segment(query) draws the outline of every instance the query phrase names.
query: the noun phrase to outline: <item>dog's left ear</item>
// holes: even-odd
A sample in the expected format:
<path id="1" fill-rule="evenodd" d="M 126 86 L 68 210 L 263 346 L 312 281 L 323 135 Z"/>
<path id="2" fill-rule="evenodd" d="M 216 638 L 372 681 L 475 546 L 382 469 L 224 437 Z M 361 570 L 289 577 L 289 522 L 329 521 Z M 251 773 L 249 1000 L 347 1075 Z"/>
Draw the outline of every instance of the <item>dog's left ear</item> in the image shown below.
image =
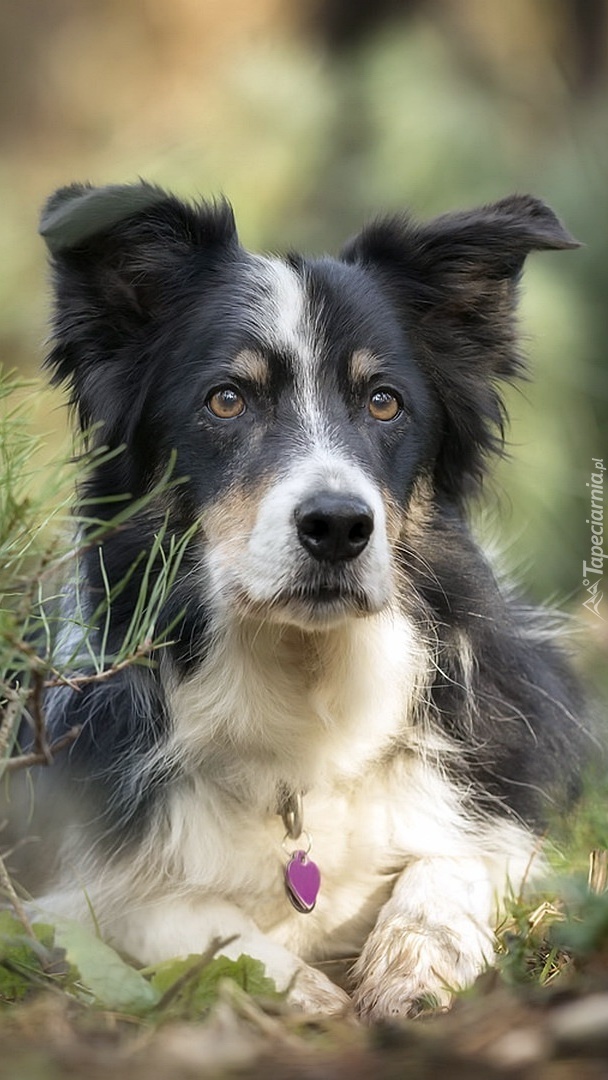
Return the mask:
<path id="1" fill-rule="evenodd" d="M 579 246 L 548 206 L 532 196 L 512 196 L 477 210 L 443 215 L 423 225 L 402 217 L 375 222 L 347 244 L 342 254 L 344 261 L 358 263 L 372 271 L 399 311 L 417 360 L 433 384 L 444 409 L 445 431 L 437 462 L 437 483 L 446 490 L 457 495 L 482 476 L 485 453 L 502 448 L 504 409 L 496 381 L 512 379 L 522 372 L 522 362 L 517 350 L 514 314 L 518 282 L 526 256 L 534 250 L 572 249 Z"/>
<path id="2" fill-rule="evenodd" d="M 50 252 L 59 307 L 72 307 L 71 318 L 93 316 L 98 326 L 106 317 L 116 326 L 119 321 L 127 332 L 134 329 L 139 321 L 156 320 L 167 310 L 173 310 L 176 302 L 176 279 L 181 287 L 217 259 L 218 253 L 238 244 L 232 209 L 224 199 L 214 204 L 187 205 L 154 184 L 141 183 L 93 187 L 87 184 L 74 184 L 54 192 L 42 211 L 39 230 Z"/>
<path id="3" fill-rule="evenodd" d="M 224 199 L 212 204 L 188 205 L 155 185 L 143 183 L 97 187 L 77 183 L 53 193 L 41 214 L 40 231 L 50 251 L 55 298 L 52 348 L 47 359 L 55 383 L 68 383 L 84 428 L 104 420 L 107 432 L 117 431 L 122 418 L 133 415 L 132 402 L 148 359 L 147 339 L 167 333 L 167 325 L 192 303 L 193 296 L 203 299 L 219 264 L 239 248 L 232 208 Z"/>

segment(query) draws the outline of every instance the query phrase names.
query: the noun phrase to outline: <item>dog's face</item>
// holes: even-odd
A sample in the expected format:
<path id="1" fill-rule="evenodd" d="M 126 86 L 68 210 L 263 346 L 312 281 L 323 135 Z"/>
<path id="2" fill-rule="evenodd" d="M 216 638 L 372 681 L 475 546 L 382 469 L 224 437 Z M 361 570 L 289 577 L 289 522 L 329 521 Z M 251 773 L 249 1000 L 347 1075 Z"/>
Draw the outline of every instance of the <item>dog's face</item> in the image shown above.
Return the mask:
<path id="1" fill-rule="evenodd" d="M 173 450 L 187 482 L 174 498 L 181 520 L 200 523 L 207 595 L 220 610 L 310 627 L 331 625 L 344 618 L 380 611 L 394 594 L 399 539 L 422 479 L 433 496 L 457 503 L 481 471 L 484 454 L 495 447 L 502 416 L 496 380 L 517 374 L 512 323 L 516 279 L 531 248 L 575 246 L 551 212 L 535 200 L 516 197 L 475 213 L 447 216 L 422 227 L 395 220 L 374 225 L 349 245 L 340 259 L 279 258 L 251 255 L 240 248 L 228 206 L 189 208 L 154 188 L 141 185 L 128 189 L 67 188 L 50 201 L 42 226 L 54 256 L 58 298 L 55 348 L 50 358 L 59 379 L 70 379 L 84 425 L 100 423 L 100 441 L 127 446 L 125 465 L 105 475 L 106 494 L 148 490 Z"/>
<path id="2" fill-rule="evenodd" d="M 397 538 L 397 508 L 403 505 L 423 462 L 429 459 L 437 418 L 428 387 L 410 355 L 408 343 L 391 306 L 359 267 L 328 260 L 322 262 L 288 261 L 242 254 L 224 266 L 220 279 L 201 298 L 173 352 L 171 385 L 160 379 L 145 410 L 155 413 L 163 441 L 177 447 L 180 466 L 190 476 L 189 493 L 205 537 L 205 556 L 214 602 L 228 609 L 308 626 L 381 610 L 393 592 L 391 544 Z"/>

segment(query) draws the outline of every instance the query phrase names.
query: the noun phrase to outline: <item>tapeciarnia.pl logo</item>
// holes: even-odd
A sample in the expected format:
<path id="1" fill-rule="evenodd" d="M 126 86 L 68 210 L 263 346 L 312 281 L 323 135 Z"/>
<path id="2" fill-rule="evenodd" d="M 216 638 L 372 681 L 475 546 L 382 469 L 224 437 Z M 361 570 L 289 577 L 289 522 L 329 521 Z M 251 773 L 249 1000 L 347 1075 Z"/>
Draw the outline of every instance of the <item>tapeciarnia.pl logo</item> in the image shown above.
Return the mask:
<path id="1" fill-rule="evenodd" d="M 608 553 L 604 553 L 604 475 L 606 468 L 602 458 L 592 458 L 593 470 L 591 474 L 590 481 L 586 486 L 590 489 L 590 518 L 585 521 L 590 527 L 590 561 L 583 560 L 583 585 L 589 595 L 583 602 L 583 606 L 599 618 L 603 618 L 599 610 L 600 603 L 603 597 L 602 584 L 604 569 L 604 560 L 608 558 Z"/>

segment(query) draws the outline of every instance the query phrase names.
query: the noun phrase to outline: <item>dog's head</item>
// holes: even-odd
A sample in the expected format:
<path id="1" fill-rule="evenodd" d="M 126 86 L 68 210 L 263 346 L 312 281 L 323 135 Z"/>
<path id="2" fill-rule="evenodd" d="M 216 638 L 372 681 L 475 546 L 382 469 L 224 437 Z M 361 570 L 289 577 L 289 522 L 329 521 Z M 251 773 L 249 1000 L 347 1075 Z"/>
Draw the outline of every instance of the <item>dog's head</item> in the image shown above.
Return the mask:
<path id="1" fill-rule="evenodd" d="M 339 259 L 250 255 L 239 244 L 230 207 L 225 203 L 191 207 L 150 185 L 95 189 L 76 185 L 56 193 L 43 212 L 42 229 L 52 254 L 57 298 L 51 365 L 57 381 L 68 381 L 84 427 L 95 425 L 99 442 L 127 449 L 97 480 L 97 495 L 146 492 L 174 450 L 187 483 L 175 494 L 175 516 L 185 523 L 200 522 L 207 593 L 224 610 L 306 626 L 330 625 L 343 618 L 382 610 L 394 593 L 395 549 L 419 493 L 457 505 L 480 478 L 487 454 L 501 447 L 503 411 L 498 382 L 514 378 L 520 369 L 513 318 L 518 277 L 530 250 L 577 247 L 550 209 L 531 197 L 515 196 L 476 211 L 446 215 L 421 226 L 403 218 L 379 221 L 349 243 Z"/>

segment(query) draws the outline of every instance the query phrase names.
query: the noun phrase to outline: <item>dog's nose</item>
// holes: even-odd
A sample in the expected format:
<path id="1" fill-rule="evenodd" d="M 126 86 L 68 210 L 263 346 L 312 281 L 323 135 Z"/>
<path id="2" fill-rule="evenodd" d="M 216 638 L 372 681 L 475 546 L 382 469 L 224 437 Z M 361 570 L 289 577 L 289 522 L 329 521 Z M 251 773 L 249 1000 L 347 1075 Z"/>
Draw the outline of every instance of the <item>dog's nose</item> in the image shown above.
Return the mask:
<path id="1" fill-rule="evenodd" d="M 356 558 L 365 548 L 373 531 L 374 523 L 372 511 L 364 501 L 358 497 L 326 491 L 318 493 L 304 500 L 295 511 L 295 520 L 299 539 L 304 548 L 317 560 L 335 563 Z"/>

